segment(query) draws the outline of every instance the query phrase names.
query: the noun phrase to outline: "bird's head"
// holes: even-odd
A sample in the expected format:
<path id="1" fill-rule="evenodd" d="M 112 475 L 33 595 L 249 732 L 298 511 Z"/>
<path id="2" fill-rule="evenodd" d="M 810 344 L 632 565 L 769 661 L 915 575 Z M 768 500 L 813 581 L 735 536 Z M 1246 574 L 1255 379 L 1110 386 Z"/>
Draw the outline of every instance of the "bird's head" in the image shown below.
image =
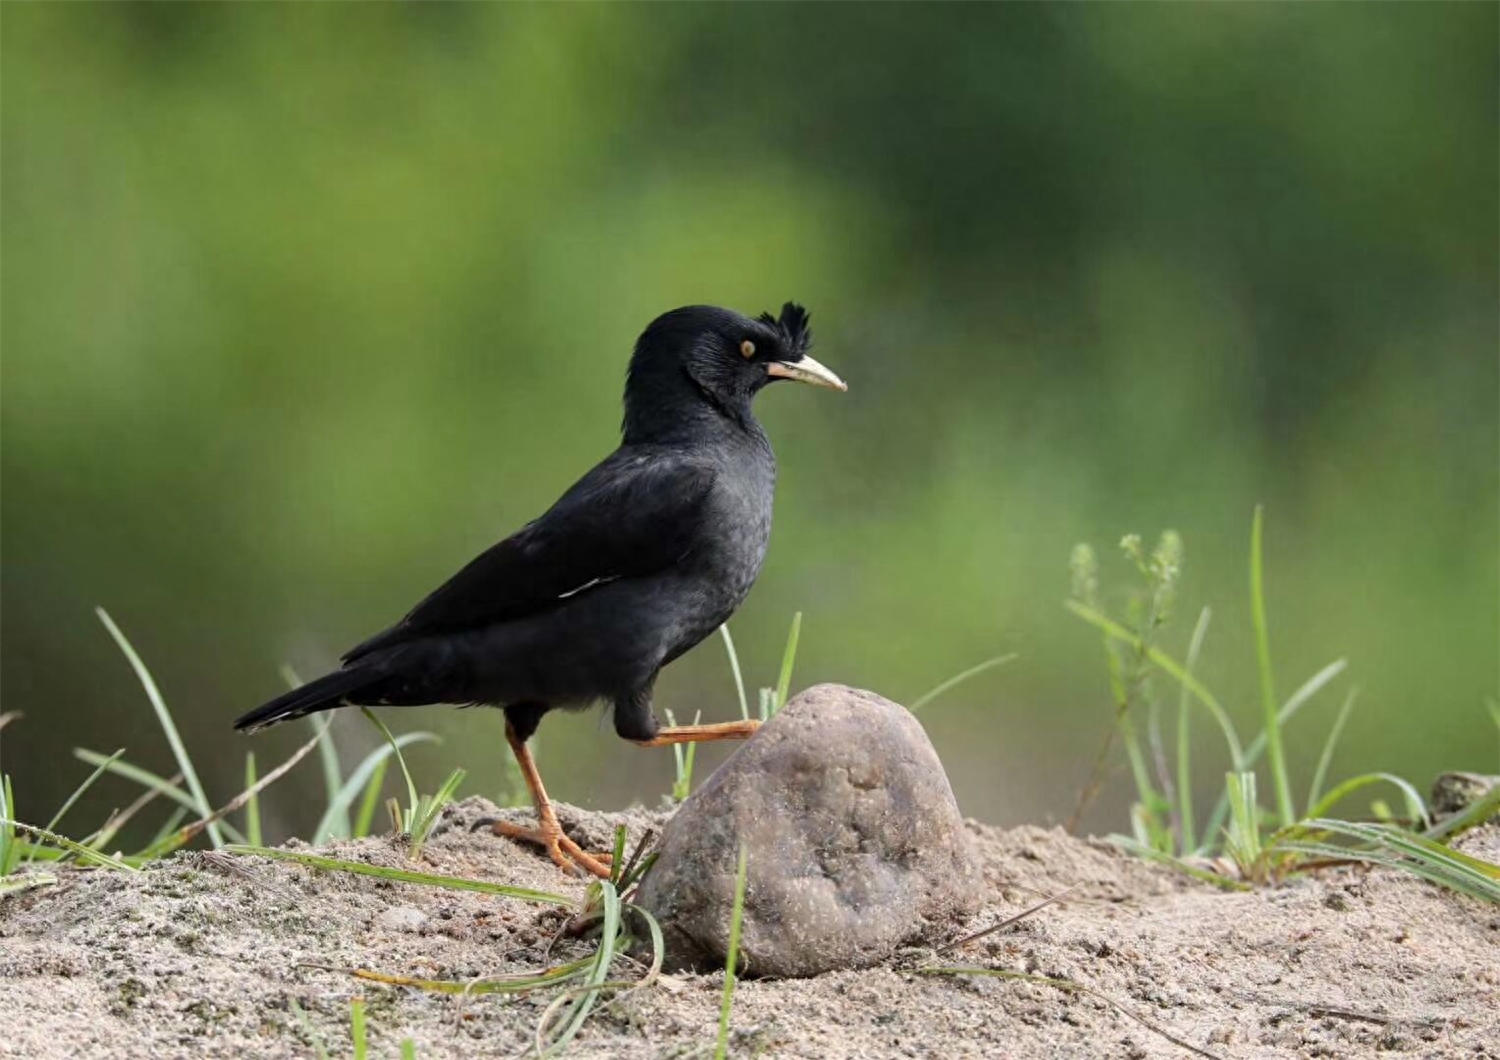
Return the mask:
<path id="1" fill-rule="evenodd" d="M 704 403 L 735 418 L 748 419 L 751 399 L 768 383 L 788 379 L 843 391 L 847 385 L 833 372 L 810 356 L 811 336 L 808 313 L 800 306 L 787 302 L 777 318 L 766 312 L 754 319 L 726 309 L 710 306 L 690 306 L 667 312 L 652 322 L 638 340 L 628 374 L 625 397 L 625 440 L 655 440 L 655 436 L 673 432 L 673 421 Z"/>

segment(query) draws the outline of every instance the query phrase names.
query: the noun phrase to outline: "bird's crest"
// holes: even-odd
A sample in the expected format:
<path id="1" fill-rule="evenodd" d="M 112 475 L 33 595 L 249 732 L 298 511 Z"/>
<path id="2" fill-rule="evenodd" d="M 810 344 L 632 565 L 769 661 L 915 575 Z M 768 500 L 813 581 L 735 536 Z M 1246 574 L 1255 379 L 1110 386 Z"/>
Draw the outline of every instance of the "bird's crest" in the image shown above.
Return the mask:
<path id="1" fill-rule="evenodd" d="M 812 334 L 810 328 L 810 315 L 802 306 L 789 302 L 782 307 L 779 319 L 767 312 L 762 314 L 759 319 L 763 323 L 777 330 L 786 349 L 798 358 L 807 354 L 812 345 Z"/>

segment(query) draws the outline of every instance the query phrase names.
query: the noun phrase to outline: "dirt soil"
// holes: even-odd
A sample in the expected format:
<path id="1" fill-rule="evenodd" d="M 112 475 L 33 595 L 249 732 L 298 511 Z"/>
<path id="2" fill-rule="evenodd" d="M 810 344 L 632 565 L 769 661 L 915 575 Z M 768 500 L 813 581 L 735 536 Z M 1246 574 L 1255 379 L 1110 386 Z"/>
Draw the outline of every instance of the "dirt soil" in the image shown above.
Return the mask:
<path id="1" fill-rule="evenodd" d="M 970 927 L 976 930 L 1070 886 L 1075 894 L 1006 930 L 936 959 L 943 964 L 1000 968 L 1076 980 L 1115 1002 L 1027 981 L 918 974 L 932 954 L 905 953 L 884 967 L 799 981 L 743 981 L 735 995 L 731 1055 L 805 1057 L 1174 1057 L 1192 1055 L 1161 1032 L 1216 1057 L 1500 1057 L 1500 910 L 1393 872 L 1343 868 L 1254 893 L 1226 893 L 1052 828 L 998 829 L 970 821 L 992 897 Z M 587 942 L 564 938 L 544 952 L 566 918 L 559 912 L 509 899 L 314 870 L 282 862 L 185 853 L 140 874 L 76 870 L 51 886 L 0 900 L 0 1055 L 31 1058 L 313 1056 L 312 1037 L 291 1006 L 299 1005 L 331 1057 L 350 1057 L 349 999 L 366 997 L 373 1057 L 393 1057 L 410 1037 L 422 1058 L 520 1056 L 552 994 L 455 997 L 376 985 L 308 964 L 451 980 L 532 970 L 586 953 Z M 673 976 L 599 1006 L 565 1056 L 636 1058 L 711 1055 L 723 973 Z M 468 827 L 495 807 L 472 798 L 455 807 L 415 868 L 577 895 L 583 891 L 531 850 Z M 594 815 L 562 807 L 568 831 L 602 849 L 617 822 L 637 836 L 662 817 L 646 811 Z M 331 856 L 406 867 L 405 851 L 387 838 L 334 845 Z M 1460 847 L 1500 861 L 1500 824 L 1467 835 Z M 634 978 L 641 970 L 621 959 L 615 975 Z"/>

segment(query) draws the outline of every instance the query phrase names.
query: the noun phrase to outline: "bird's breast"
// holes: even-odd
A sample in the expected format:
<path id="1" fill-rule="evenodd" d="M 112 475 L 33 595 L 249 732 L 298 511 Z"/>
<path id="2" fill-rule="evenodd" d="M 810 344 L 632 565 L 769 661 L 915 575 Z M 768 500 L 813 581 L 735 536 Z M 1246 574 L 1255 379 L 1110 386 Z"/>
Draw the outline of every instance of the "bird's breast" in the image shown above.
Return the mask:
<path id="1" fill-rule="evenodd" d="M 689 634 L 706 635 L 731 616 L 744 600 L 759 573 L 767 552 L 771 531 L 774 488 L 774 464 L 762 467 L 741 468 L 717 480 L 699 539 L 686 565 L 699 605 Z"/>

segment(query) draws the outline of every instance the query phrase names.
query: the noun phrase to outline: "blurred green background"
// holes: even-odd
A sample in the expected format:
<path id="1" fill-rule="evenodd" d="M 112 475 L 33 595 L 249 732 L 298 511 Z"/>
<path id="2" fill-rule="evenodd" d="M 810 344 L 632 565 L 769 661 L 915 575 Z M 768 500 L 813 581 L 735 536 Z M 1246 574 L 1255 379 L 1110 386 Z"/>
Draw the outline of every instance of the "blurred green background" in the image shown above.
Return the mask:
<path id="1" fill-rule="evenodd" d="M 533 516 L 616 443 L 622 373 L 634 336 L 659 311 L 699 301 L 758 311 L 795 298 L 813 310 L 818 356 L 851 382 L 848 395 L 778 387 L 758 403 L 782 464 L 774 542 L 759 584 L 732 625 L 752 684 L 773 683 L 791 613 L 806 612 L 794 685 L 837 679 L 909 701 L 957 670 L 1006 650 L 1021 654 L 923 712 L 966 813 L 998 822 L 1065 818 L 1110 720 L 1099 638 L 1062 608 L 1074 542 L 1099 546 L 1108 590 L 1129 580 L 1114 544 L 1123 533 L 1180 529 L 1188 551 L 1180 614 L 1162 642 L 1180 655 L 1199 606 L 1216 608 L 1201 672 L 1250 735 L 1258 714 L 1245 576 L 1251 509 L 1265 502 L 1271 635 L 1282 693 L 1340 655 L 1351 671 L 1292 723 L 1290 760 L 1304 782 L 1346 687 L 1363 689 L 1335 769 L 1392 769 L 1425 784 L 1439 768 L 1496 768 L 1497 615 L 1497 318 L 1497 6 L 1475 4 L 1082 6 L 3 5 L 3 708 L 27 714 L 3 735 L 24 818 L 43 819 L 87 771 L 69 752 L 81 743 L 171 773 L 171 758 L 138 685 L 92 613 L 107 606 L 153 668 L 216 802 L 234 794 L 247 747 L 268 764 L 307 735 L 299 724 L 247 741 L 229 721 L 280 690 L 283 662 L 309 675 L 391 620 L 475 553 Z M 540 763 L 556 797 L 603 808 L 667 791 L 672 756 L 622 745 L 597 715 L 550 717 L 540 732 Z M 436 708 L 385 713 L 395 729 L 434 728 L 449 739 L 413 760 L 429 791 L 452 765 L 470 769 L 466 791 L 493 795 L 503 783 L 501 718 Z M 721 645 L 711 640 L 664 674 L 657 706 L 715 721 L 738 714 Z M 309 762 L 270 797 L 268 829 L 307 828 L 317 809 L 318 770 Z M 1097 830 L 1125 825 L 1126 772 L 1119 767 L 1086 822 Z M 1221 784 L 1224 749 L 1203 721 L 1197 761 L 1204 790 Z M 373 739 L 358 716 L 337 719 L 346 761 Z M 121 780 L 90 793 L 96 811 L 134 794 Z"/>

